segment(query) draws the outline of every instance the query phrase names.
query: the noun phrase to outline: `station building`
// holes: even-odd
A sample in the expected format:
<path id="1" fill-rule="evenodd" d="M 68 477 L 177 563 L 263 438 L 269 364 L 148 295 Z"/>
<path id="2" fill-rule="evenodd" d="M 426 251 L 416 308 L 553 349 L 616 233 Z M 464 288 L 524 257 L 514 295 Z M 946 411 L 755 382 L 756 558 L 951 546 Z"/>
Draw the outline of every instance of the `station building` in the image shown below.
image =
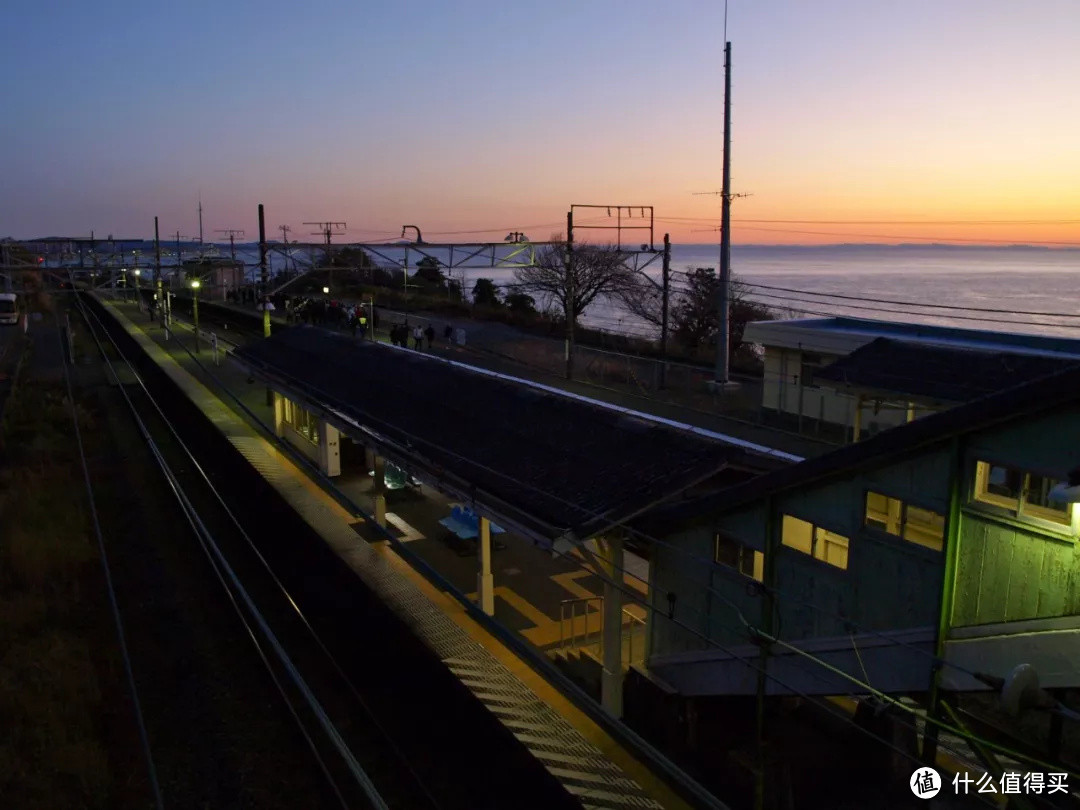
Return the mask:
<path id="1" fill-rule="evenodd" d="M 842 430 L 848 440 L 857 440 L 933 412 L 940 411 L 1063 368 L 1080 359 L 1080 340 L 1012 333 L 840 317 L 751 322 L 747 325 L 744 340 L 764 346 L 764 372 L 762 404 L 764 411 L 795 422 L 800 430 L 824 427 Z"/>
<path id="2" fill-rule="evenodd" d="M 654 620 L 647 660 L 650 676 L 681 695 L 751 695 L 763 688 L 770 694 L 848 694 L 860 680 L 885 693 L 927 693 L 940 671 L 938 687 L 961 692 L 991 689 L 973 671 L 1004 680 L 1020 663 L 1032 666 L 1046 688 L 1080 688 L 1080 546 L 1076 486 L 1080 481 L 1080 366 L 1075 366 L 926 417 L 694 501 L 662 507 L 640 521 L 640 527 L 659 539 L 650 570 Z M 830 664 L 836 672 L 809 662 L 804 652 Z M 756 667 L 765 667 L 771 678 L 761 682 Z"/>

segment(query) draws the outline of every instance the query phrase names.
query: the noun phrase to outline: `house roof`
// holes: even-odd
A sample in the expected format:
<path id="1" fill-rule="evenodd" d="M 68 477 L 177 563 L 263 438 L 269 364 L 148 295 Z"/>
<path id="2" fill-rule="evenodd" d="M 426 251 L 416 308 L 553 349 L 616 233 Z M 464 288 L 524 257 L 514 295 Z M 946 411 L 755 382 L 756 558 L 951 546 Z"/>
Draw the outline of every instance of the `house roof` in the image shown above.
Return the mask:
<path id="1" fill-rule="evenodd" d="M 758 321 L 746 324 L 745 341 L 810 351 L 845 354 L 877 338 L 883 337 L 923 344 L 1026 354 L 1055 355 L 1080 358 L 1080 340 L 1070 338 L 987 330 L 961 328 L 847 317 Z"/>
<path id="2" fill-rule="evenodd" d="M 478 501 L 487 495 L 546 526 L 584 537 L 719 473 L 745 470 L 746 477 L 787 463 L 747 449 L 576 398 L 416 352 L 331 334 L 319 329 L 299 325 L 237 350 L 236 356 L 256 374 L 299 393 L 345 420 L 374 432 L 408 451 L 418 466 L 438 474 L 443 471 L 475 488 Z"/>
<path id="3" fill-rule="evenodd" d="M 882 338 L 878 338 L 814 374 L 814 382 L 822 380 L 886 395 L 908 396 L 926 400 L 954 403 L 966 402 L 1009 387 L 1050 374 L 1080 363 L 1080 359 L 999 351 L 987 351 Z"/>
<path id="4" fill-rule="evenodd" d="M 882 432 L 868 439 L 760 476 L 722 491 L 655 510 L 648 515 L 642 528 L 653 529 L 696 523 L 759 499 L 804 486 L 849 475 L 858 470 L 870 468 L 908 456 L 957 436 L 983 429 L 1022 416 L 1046 411 L 1080 400 L 1080 364 L 1056 373 L 997 392 Z M 1073 456 L 1070 464 L 1075 464 L 1080 450 L 1074 437 L 1062 441 Z"/>

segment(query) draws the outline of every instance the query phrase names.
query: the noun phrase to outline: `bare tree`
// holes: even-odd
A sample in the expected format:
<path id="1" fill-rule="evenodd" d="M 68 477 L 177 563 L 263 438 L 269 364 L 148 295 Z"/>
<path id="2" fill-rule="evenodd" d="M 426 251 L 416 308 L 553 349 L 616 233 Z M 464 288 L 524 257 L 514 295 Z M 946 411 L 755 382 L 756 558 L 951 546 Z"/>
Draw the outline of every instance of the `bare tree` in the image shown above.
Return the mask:
<path id="1" fill-rule="evenodd" d="M 590 304 L 599 298 L 617 298 L 634 283 L 634 271 L 626 265 L 626 255 L 614 246 L 596 246 L 575 242 L 572 279 L 568 273 L 566 264 L 567 256 L 566 244 L 557 236 L 550 241 L 557 243 L 548 245 L 538 251 L 535 266 L 515 269 L 514 292 L 532 294 L 539 298 L 544 305 L 565 313 L 572 308 L 575 322 Z"/>
<path id="2" fill-rule="evenodd" d="M 673 290 L 669 297 L 669 325 L 677 340 L 692 351 L 715 343 L 719 322 L 717 307 L 717 294 L 720 282 L 712 268 L 698 268 L 685 271 L 686 280 L 681 289 Z M 733 275 L 729 289 L 731 319 L 730 328 L 730 343 L 732 356 L 740 348 L 746 322 L 776 318 L 777 314 L 767 306 L 749 299 L 750 288 L 742 281 Z M 662 324 L 663 291 L 658 283 L 639 274 L 628 287 L 620 292 L 619 299 L 627 310 L 644 321 L 659 328 Z"/>

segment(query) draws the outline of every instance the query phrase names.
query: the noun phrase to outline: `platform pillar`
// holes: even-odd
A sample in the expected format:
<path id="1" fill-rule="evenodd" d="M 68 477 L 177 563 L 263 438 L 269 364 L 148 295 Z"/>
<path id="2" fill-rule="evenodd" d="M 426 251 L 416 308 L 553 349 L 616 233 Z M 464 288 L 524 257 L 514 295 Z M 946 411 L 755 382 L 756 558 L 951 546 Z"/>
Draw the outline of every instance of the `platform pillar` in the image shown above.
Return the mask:
<path id="1" fill-rule="evenodd" d="M 373 461 L 374 472 L 373 487 L 373 509 L 375 522 L 380 526 L 385 528 L 387 524 L 386 519 L 385 474 L 385 459 L 376 454 Z"/>
<path id="2" fill-rule="evenodd" d="M 605 559 L 607 570 L 604 582 L 603 617 L 603 667 L 601 687 L 601 701 L 603 708 L 616 718 L 621 718 L 623 713 L 622 629 L 623 595 L 621 585 L 624 579 L 624 564 L 623 541 L 622 536 L 615 536 L 602 543 L 601 548 L 606 547 Z"/>
<path id="3" fill-rule="evenodd" d="M 338 429 L 324 420 L 320 420 L 318 428 L 319 440 L 319 465 L 322 472 L 329 477 L 339 476 L 341 472 L 340 457 L 340 433 Z"/>
<path id="4" fill-rule="evenodd" d="M 853 425 L 853 443 L 857 443 L 861 438 L 863 399 L 863 394 L 858 394 L 855 401 Z"/>
<path id="5" fill-rule="evenodd" d="M 285 407 L 285 398 L 280 394 L 274 391 L 273 396 L 274 418 L 274 427 L 275 435 L 279 438 L 283 438 L 285 434 L 284 427 L 285 421 L 284 417 Z"/>
<path id="6" fill-rule="evenodd" d="M 494 585 L 491 564 L 491 541 L 490 522 L 488 518 L 481 516 L 479 520 L 479 553 L 480 569 L 477 576 L 477 590 L 480 607 L 487 616 L 494 616 Z"/>

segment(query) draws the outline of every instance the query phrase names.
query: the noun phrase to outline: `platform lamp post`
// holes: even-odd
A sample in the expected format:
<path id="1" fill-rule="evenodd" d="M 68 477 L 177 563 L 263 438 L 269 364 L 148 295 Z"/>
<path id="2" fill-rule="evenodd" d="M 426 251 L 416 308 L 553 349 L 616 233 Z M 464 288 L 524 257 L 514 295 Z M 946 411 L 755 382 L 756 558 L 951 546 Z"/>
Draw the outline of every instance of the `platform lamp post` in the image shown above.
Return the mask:
<path id="1" fill-rule="evenodd" d="M 190 284 L 193 292 L 193 315 L 195 338 L 195 350 L 197 354 L 200 350 L 199 329 L 198 304 L 198 292 L 200 285 L 200 280 L 196 278 L 192 280 Z"/>
<path id="2" fill-rule="evenodd" d="M 141 311 L 142 307 L 140 292 L 139 280 L 141 273 L 141 268 L 135 267 L 133 271 L 135 279 L 134 285 L 135 287 L 135 297 L 138 310 Z"/>

